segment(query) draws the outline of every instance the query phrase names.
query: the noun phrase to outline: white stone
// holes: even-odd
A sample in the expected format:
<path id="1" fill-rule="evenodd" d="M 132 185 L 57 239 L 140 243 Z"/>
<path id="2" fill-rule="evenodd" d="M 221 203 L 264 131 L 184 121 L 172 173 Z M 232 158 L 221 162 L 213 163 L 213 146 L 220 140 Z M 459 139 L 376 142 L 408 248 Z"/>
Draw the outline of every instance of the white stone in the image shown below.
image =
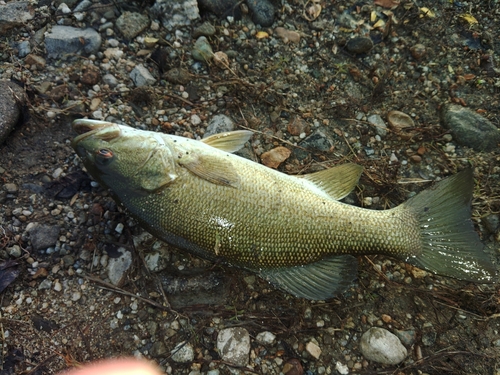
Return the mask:
<path id="1" fill-rule="evenodd" d="M 257 342 L 263 345 L 268 345 L 273 344 L 276 338 L 276 337 L 272 332 L 266 331 L 264 331 L 257 334 L 256 339 Z"/>
<path id="2" fill-rule="evenodd" d="M 318 345 L 311 341 L 306 344 L 306 351 L 313 357 L 317 359 L 319 359 L 320 356 L 322 351 L 321 352 L 321 348 Z"/>
<path id="3" fill-rule="evenodd" d="M 217 348 L 223 361 L 225 361 L 238 366 L 247 366 L 249 361 L 250 345 L 250 337 L 248 331 L 241 327 L 234 327 L 230 328 L 227 328 L 220 331 L 217 338 Z"/>
<path id="4" fill-rule="evenodd" d="M 175 348 L 171 351 L 172 354 L 171 359 L 176 362 L 181 363 L 185 363 L 192 362 L 194 359 L 194 350 L 191 344 L 186 342 L 182 342 L 178 344 L 177 344 Z"/>
<path id="5" fill-rule="evenodd" d="M 402 344 L 398 337 L 385 329 L 376 327 L 372 327 L 362 335 L 360 342 L 360 349 L 362 354 L 366 359 L 383 364 L 396 365 L 403 361 L 407 355 L 407 349 Z"/>

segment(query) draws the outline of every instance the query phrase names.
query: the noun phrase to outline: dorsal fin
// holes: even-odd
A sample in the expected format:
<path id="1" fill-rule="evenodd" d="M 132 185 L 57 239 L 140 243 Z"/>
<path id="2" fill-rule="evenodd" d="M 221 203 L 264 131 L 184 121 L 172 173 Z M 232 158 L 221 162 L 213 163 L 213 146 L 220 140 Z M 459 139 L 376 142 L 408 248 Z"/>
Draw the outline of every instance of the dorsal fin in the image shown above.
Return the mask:
<path id="1" fill-rule="evenodd" d="M 332 198 L 336 200 L 340 200 L 349 194 L 357 184 L 363 169 L 361 166 L 351 163 L 340 165 L 321 171 L 301 176 L 297 176 L 305 179 L 311 182 L 326 193 Z"/>
<path id="2" fill-rule="evenodd" d="M 235 131 L 227 132 L 215 134 L 201 140 L 204 143 L 210 146 L 221 150 L 227 152 L 232 153 L 240 150 L 253 134 L 253 132 L 246 130 L 239 130 Z"/>

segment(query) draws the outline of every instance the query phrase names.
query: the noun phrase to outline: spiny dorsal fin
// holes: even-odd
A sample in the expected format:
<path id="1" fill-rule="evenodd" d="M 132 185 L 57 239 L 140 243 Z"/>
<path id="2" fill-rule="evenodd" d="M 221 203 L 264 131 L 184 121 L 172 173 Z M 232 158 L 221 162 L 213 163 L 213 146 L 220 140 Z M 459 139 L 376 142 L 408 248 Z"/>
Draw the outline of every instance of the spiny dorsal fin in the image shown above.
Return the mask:
<path id="1" fill-rule="evenodd" d="M 306 298 L 312 300 L 323 300 L 334 297 L 344 291 L 354 280 L 357 274 L 357 260 L 353 256 L 347 255 L 338 255 L 329 257 L 319 261 L 305 265 L 283 268 L 265 269 L 260 272 L 260 276 L 275 285 L 298 297 Z"/>
<path id="2" fill-rule="evenodd" d="M 192 153 L 181 157 L 178 161 L 179 165 L 184 167 L 197 176 L 215 184 L 227 186 L 237 187 L 240 180 L 240 178 L 231 161 L 220 157 L 208 155 L 196 155 Z"/>
<path id="3" fill-rule="evenodd" d="M 215 134 L 206 138 L 201 140 L 204 143 L 210 146 L 221 150 L 227 152 L 232 153 L 240 150 L 253 134 L 251 131 L 243 130 L 239 130 L 235 131 L 227 132 Z"/>
<path id="4" fill-rule="evenodd" d="M 314 184 L 319 188 L 325 192 L 331 197 L 336 200 L 340 200 L 349 194 L 357 184 L 363 169 L 361 166 L 351 163 L 340 165 L 321 171 L 302 176 L 296 176 L 306 179 Z"/>

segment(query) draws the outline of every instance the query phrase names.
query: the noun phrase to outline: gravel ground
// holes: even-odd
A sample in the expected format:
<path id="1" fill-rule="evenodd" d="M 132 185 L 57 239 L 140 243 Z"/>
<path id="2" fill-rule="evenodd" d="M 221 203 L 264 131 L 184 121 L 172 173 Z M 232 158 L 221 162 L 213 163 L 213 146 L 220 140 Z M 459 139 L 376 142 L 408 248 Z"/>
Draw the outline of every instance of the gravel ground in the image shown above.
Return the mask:
<path id="1" fill-rule="evenodd" d="M 84 117 L 113 120 L 136 127 L 197 138 L 227 127 L 250 129 L 256 133 L 242 155 L 290 174 L 303 174 L 352 160 L 365 168 L 359 187 L 345 199 L 348 203 L 374 209 L 392 208 L 436 181 L 473 164 L 476 181 L 472 218 L 482 238 L 498 257 L 500 199 L 498 130 L 500 115 L 500 2 L 492 0 L 462 2 L 436 1 L 302 1 L 296 0 L 235 2 L 241 21 L 207 11 L 232 1 L 200 1 L 200 17 L 191 17 L 196 1 L 184 1 L 188 13 L 168 8 L 175 3 L 97 2 L 17 2 L 16 17 L 3 18 L 10 3 L 0 2 L 0 78 L 21 85 L 27 98 L 17 125 L 0 147 L 0 256 L 4 261 L 0 276 L 2 291 L 1 318 L 3 374 L 49 374 L 108 356 L 136 355 L 155 360 L 167 374 L 218 374 L 241 373 L 276 374 L 500 374 L 500 290 L 498 285 L 476 285 L 436 276 L 383 256 L 359 257 L 359 279 L 342 296 L 328 301 L 312 302 L 292 297 L 247 272 L 197 259 L 155 240 L 141 230 L 85 172 L 70 145 L 72 119 Z M 375 326 L 395 333 L 408 352 L 399 364 L 381 364 L 361 354 L 361 335 Z M 224 334 L 241 346 L 243 360 L 217 344 Z M 467 109 L 459 121 L 478 126 L 458 131 L 449 116 Z M 72 37 L 68 26 L 87 31 Z M 162 13 L 179 12 L 179 17 L 161 17 Z M 218 114 L 226 123 L 213 122 Z"/>

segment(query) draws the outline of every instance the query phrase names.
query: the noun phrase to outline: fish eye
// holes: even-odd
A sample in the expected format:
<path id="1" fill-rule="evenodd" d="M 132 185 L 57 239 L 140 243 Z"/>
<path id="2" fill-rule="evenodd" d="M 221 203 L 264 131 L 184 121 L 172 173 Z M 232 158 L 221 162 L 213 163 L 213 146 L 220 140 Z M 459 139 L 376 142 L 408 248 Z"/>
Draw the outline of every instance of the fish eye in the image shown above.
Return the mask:
<path id="1" fill-rule="evenodd" d="M 96 153 L 96 162 L 97 162 L 102 165 L 107 165 L 113 159 L 114 155 L 112 151 L 108 149 L 102 148 L 104 149 L 99 149 Z"/>

